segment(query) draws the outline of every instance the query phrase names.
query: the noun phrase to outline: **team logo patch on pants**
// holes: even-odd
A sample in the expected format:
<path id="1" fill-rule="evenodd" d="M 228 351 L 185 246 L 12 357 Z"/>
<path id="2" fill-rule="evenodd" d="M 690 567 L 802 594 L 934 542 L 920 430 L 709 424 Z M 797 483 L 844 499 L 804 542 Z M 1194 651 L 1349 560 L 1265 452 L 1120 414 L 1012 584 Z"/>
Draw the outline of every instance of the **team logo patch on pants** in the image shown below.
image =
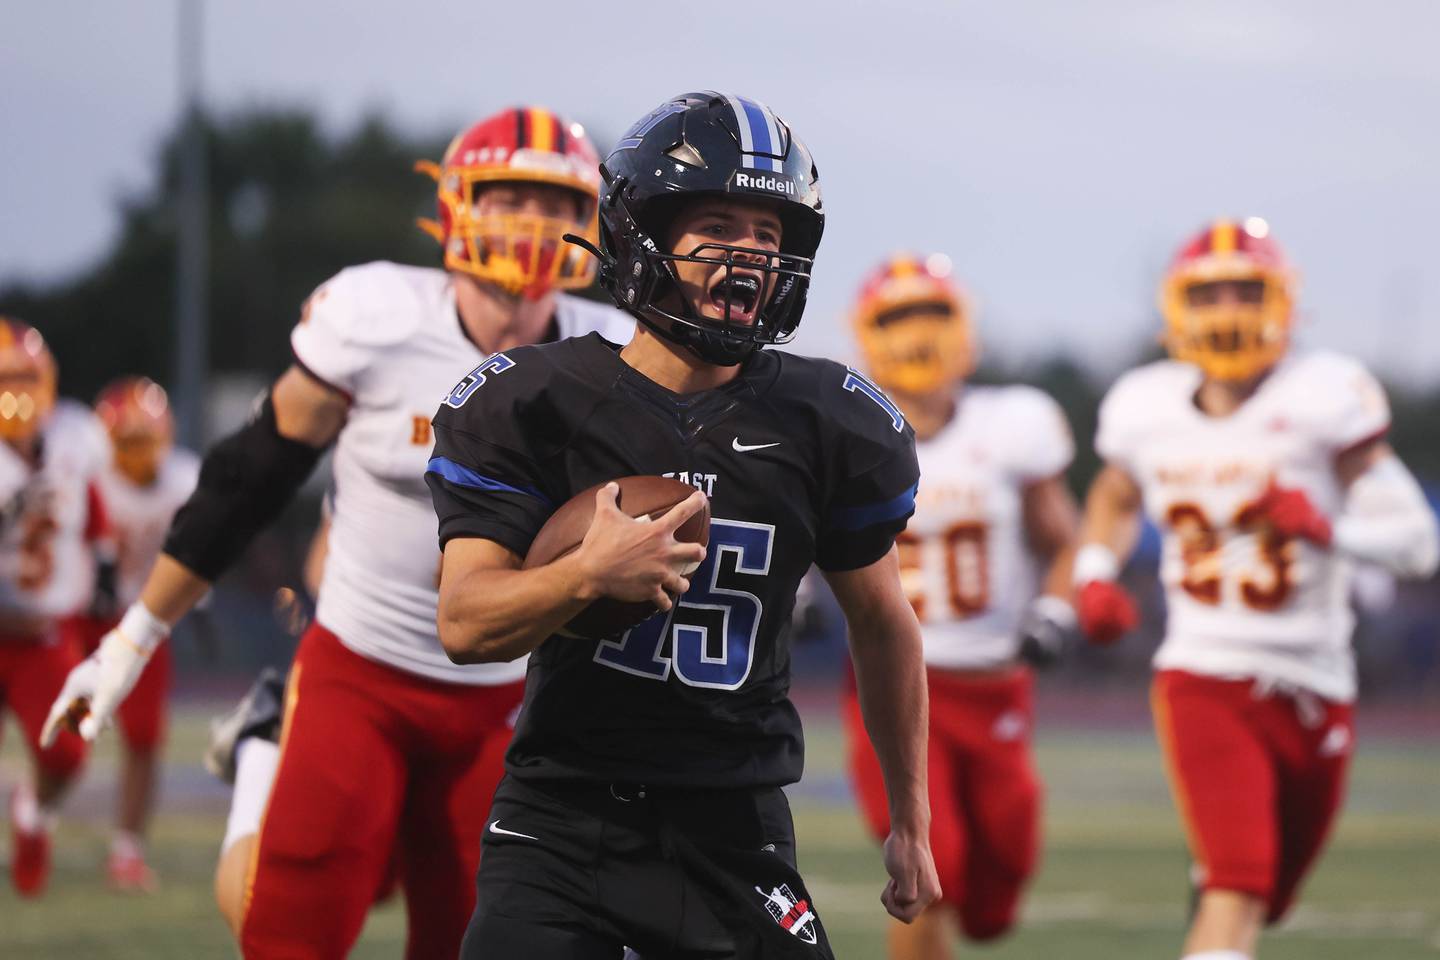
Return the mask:
<path id="1" fill-rule="evenodd" d="M 781 928 L 805 942 L 812 945 L 817 943 L 816 916 L 806 900 L 796 898 L 789 886 L 783 883 L 766 893 L 759 885 L 754 888 L 764 899 L 766 909 Z"/>

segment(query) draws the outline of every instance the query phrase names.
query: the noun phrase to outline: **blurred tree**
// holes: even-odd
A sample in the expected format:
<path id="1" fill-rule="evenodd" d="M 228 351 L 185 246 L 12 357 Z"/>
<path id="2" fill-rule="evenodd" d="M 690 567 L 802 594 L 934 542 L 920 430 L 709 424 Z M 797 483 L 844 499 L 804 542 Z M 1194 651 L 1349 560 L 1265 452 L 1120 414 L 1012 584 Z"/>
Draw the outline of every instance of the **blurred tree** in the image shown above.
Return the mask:
<path id="1" fill-rule="evenodd" d="M 415 217 L 430 212 L 434 199 L 430 182 L 410 169 L 418 157 L 439 158 L 445 139 L 406 139 L 377 117 L 368 118 L 346 136 L 328 137 L 312 114 L 267 108 L 206 122 L 210 189 L 210 283 L 211 371 L 279 371 L 288 358 L 288 333 L 305 298 L 316 285 L 345 266 L 380 258 L 427 265 L 438 261 L 436 244 L 412 226 Z M 43 330 L 59 359 L 64 392 L 87 399 L 107 380 L 120 373 L 144 373 L 166 383 L 171 372 L 176 188 L 179 180 L 177 136 L 170 135 L 159 153 L 157 180 L 148 191 L 121 200 L 121 228 L 113 248 L 97 265 L 74 279 L 45 289 L 22 284 L 0 291 L 0 311 L 20 316 Z"/>
<path id="2" fill-rule="evenodd" d="M 302 303 L 315 286 L 344 267 L 380 258 L 416 264 L 438 264 L 438 248 L 412 222 L 433 211 L 433 186 L 411 168 L 418 157 L 440 158 L 448 136 L 406 138 L 379 116 L 368 117 L 346 134 L 328 135 L 314 115 L 302 110 L 261 108 L 208 119 L 206 129 L 211 196 L 210 369 L 215 372 L 278 372 L 289 359 L 288 334 Z M 171 132 L 159 152 L 155 183 L 145 192 L 120 200 L 122 225 L 113 247 L 96 265 L 71 280 L 46 287 L 19 284 L 0 289 L 0 312 L 22 317 L 43 330 L 59 358 L 64 392 L 88 399 L 109 379 L 122 373 L 143 373 L 167 383 L 172 367 L 174 294 L 175 194 L 179 182 L 178 133 Z M 1092 444 L 1097 404 L 1105 388 L 1072 357 L 1057 355 L 1041 364 L 1021 368 L 989 358 L 977 379 L 990 382 L 1030 382 L 1046 390 L 1064 406 L 1076 438 L 1077 457 L 1068 479 L 1082 493 L 1098 466 Z M 1440 483 L 1440 389 L 1427 392 L 1393 393 L 1395 412 L 1394 442 L 1401 454 L 1429 484 Z M 1157 349 L 1148 345 L 1134 362 L 1153 360 Z"/>

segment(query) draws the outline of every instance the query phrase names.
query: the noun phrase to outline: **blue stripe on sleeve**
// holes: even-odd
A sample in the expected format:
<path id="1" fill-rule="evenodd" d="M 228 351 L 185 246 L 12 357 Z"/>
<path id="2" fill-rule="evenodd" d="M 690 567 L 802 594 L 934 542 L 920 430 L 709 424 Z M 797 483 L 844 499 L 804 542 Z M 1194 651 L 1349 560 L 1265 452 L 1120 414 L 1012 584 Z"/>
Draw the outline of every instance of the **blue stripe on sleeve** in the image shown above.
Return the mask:
<path id="1" fill-rule="evenodd" d="M 840 508 L 832 511 L 826 519 L 826 528 L 831 530 L 854 531 L 879 523 L 896 520 L 913 512 L 918 483 L 890 500 L 864 505 Z"/>
<path id="2" fill-rule="evenodd" d="M 517 493 L 535 498 L 552 507 L 553 503 L 539 491 L 529 487 L 518 487 L 484 476 L 469 468 L 444 457 L 434 457 L 428 462 L 427 472 L 436 474 L 451 483 L 463 487 L 494 492 L 504 492 Z"/>

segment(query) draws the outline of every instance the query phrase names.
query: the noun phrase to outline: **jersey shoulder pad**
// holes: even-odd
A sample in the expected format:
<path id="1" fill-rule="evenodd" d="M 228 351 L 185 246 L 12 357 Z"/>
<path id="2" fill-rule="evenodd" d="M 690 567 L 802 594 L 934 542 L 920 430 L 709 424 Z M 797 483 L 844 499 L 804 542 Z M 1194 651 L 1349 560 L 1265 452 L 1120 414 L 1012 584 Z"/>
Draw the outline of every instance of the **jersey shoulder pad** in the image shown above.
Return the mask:
<path id="1" fill-rule="evenodd" d="M 88 474 L 97 475 L 111 461 L 112 451 L 110 438 L 104 426 L 91 408 L 77 401 L 60 397 L 45 428 L 46 434 L 53 442 L 81 455 L 80 460 Z"/>
<path id="2" fill-rule="evenodd" d="M 375 261 L 344 269 L 320 286 L 309 299 L 306 306 L 312 321 L 317 319 L 333 327 L 353 343 L 376 347 L 390 346 L 408 339 L 421 323 L 428 309 L 439 307 L 450 279 L 443 271 L 382 261 Z"/>
<path id="3" fill-rule="evenodd" d="M 832 463 L 838 463 L 843 476 L 852 477 L 872 470 L 882 464 L 897 458 L 909 463 L 914 457 L 914 433 L 897 404 L 871 380 L 857 370 L 830 360 L 785 355 L 785 365 L 790 368 L 788 379 L 782 370 L 782 382 L 788 393 L 803 392 L 822 412 L 822 436 L 827 437 Z"/>
<path id="4" fill-rule="evenodd" d="M 1074 441 L 1068 421 L 1060 405 L 1044 391 L 1028 385 L 1016 384 L 993 388 L 993 410 L 990 423 L 1005 437 L 1010 467 L 1025 479 L 1041 480 L 1060 474 L 1069 466 L 1074 454 Z"/>
<path id="5" fill-rule="evenodd" d="M 201 457 L 187 448 L 177 446 L 172 448 L 166 460 L 164 467 L 167 477 L 167 485 L 178 491 L 185 491 L 186 495 L 197 485 L 201 464 Z"/>
<path id="6" fill-rule="evenodd" d="M 561 293 L 556 296 L 556 314 L 561 338 L 579 337 L 592 332 L 598 333 L 608 342 L 626 344 L 633 334 L 635 321 L 631 316 L 611 306 L 569 294 Z"/>
<path id="7" fill-rule="evenodd" d="M 1390 409 L 1384 389 L 1363 364 L 1351 357 L 1331 351 L 1318 351 L 1297 356 L 1279 372 L 1284 377 L 1282 399 L 1284 406 L 1282 416 L 1300 425 L 1323 446 L 1337 451 L 1385 433 L 1391 423 Z"/>
<path id="8" fill-rule="evenodd" d="M 352 396 L 360 388 L 364 374 L 372 365 L 384 361 L 386 351 L 414 336 L 427 314 L 444 304 L 447 279 L 443 272 L 379 261 L 345 269 L 318 287 L 303 304 L 300 321 L 291 334 L 292 348 L 299 363 L 315 377 Z"/>
<path id="9" fill-rule="evenodd" d="M 871 437 L 882 442 L 891 442 L 891 435 L 902 437 L 912 432 L 899 407 L 869 378 L 855 369 L 831 360 L 770 350 L 761 355 L 780 360 L 773 389 L 787 404 L 799 403 L 812 405 L 822 412 L 833 428 L 842 433 Z"/>
<path id="10" fill-rule="evenodd" d="M 529 453 L 538 457 L 567 443 L 573 432 L 573 417 L 564 412 L 582 408 L 589 398 L 576 397 L 586 388 L 564 368 L 568 349 L 573 342 L 564 340 L 553 343 L 515 347 L 489 356 L 453 385 L 442 401 L 433 421 L 437 430 L 455 431 L 512 451 Z"/>
<path id="11" fill-rule="evenodd" d="M 1105 459 L 1126 466 L 1148 436 L 1165 430 L 1169 411 L 1183 405 L 1199 385 L 1201 376 L 1197 367 L 1168 360 L 1160 360 L 1126 372 L 1109 389 L 1100 404 L 1095 443 L 1097 452 Z"/>

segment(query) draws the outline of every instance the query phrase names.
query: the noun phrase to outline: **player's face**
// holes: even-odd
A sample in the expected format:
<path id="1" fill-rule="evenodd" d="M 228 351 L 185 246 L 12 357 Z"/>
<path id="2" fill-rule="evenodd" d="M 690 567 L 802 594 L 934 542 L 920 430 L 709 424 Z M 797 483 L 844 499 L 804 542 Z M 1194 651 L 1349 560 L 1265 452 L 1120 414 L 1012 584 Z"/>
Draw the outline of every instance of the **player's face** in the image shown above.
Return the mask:
<path id="1" fill-rule="evenodd" d="M 137 486 L 145 487 L 154 483 L 158 475 L 160 465 L 168 449 L 167 438 L 150 431 L 128 431 L 123 433 L 112 433 L 112 444 L 114 451 L 114 464 L 117 471 Z"/>
<path id="2" fill-rule="evenodd" d="M 1265 281 L 1261 279 L 1249 279 L 1245 280 L 1219 280 L 1192 284 L 1185 290 L 1186 302 L 1191 307 L 1211 307 L 1254 306 L 1262 303 L 1265 295 Z"/>
<path id="3" fill-rule="evenodd" d="M 701 317 L 752 325 L 773 290 L 774 275 L 760 269 L 750 269 L 747 264 L 776 266 L 782 237 L 782 224 L 772 205 L 762 202 L 704 198 L 683 209 L 671 225 L 668 248 L 674 254 L 707 258 L 703 261 L 673 261 L 679 281 L 680 295 L 693 312 Z M 723 261 L 728 255 L 734 264 L 728 267 Z M 724 247 L 745 248 L 741 250 L 728 250 Z"/>
<path id="4" fill-rule="evenodd" d="M 552 184 L 496 182 L 477 189 L 474 201 L 474 213 L 477 218 L 506 215 L 523 215 L 547 217 L 572 221 L 578 226 L 582 226 L 587 206 L 587 200 L 574 190 Z"/>

